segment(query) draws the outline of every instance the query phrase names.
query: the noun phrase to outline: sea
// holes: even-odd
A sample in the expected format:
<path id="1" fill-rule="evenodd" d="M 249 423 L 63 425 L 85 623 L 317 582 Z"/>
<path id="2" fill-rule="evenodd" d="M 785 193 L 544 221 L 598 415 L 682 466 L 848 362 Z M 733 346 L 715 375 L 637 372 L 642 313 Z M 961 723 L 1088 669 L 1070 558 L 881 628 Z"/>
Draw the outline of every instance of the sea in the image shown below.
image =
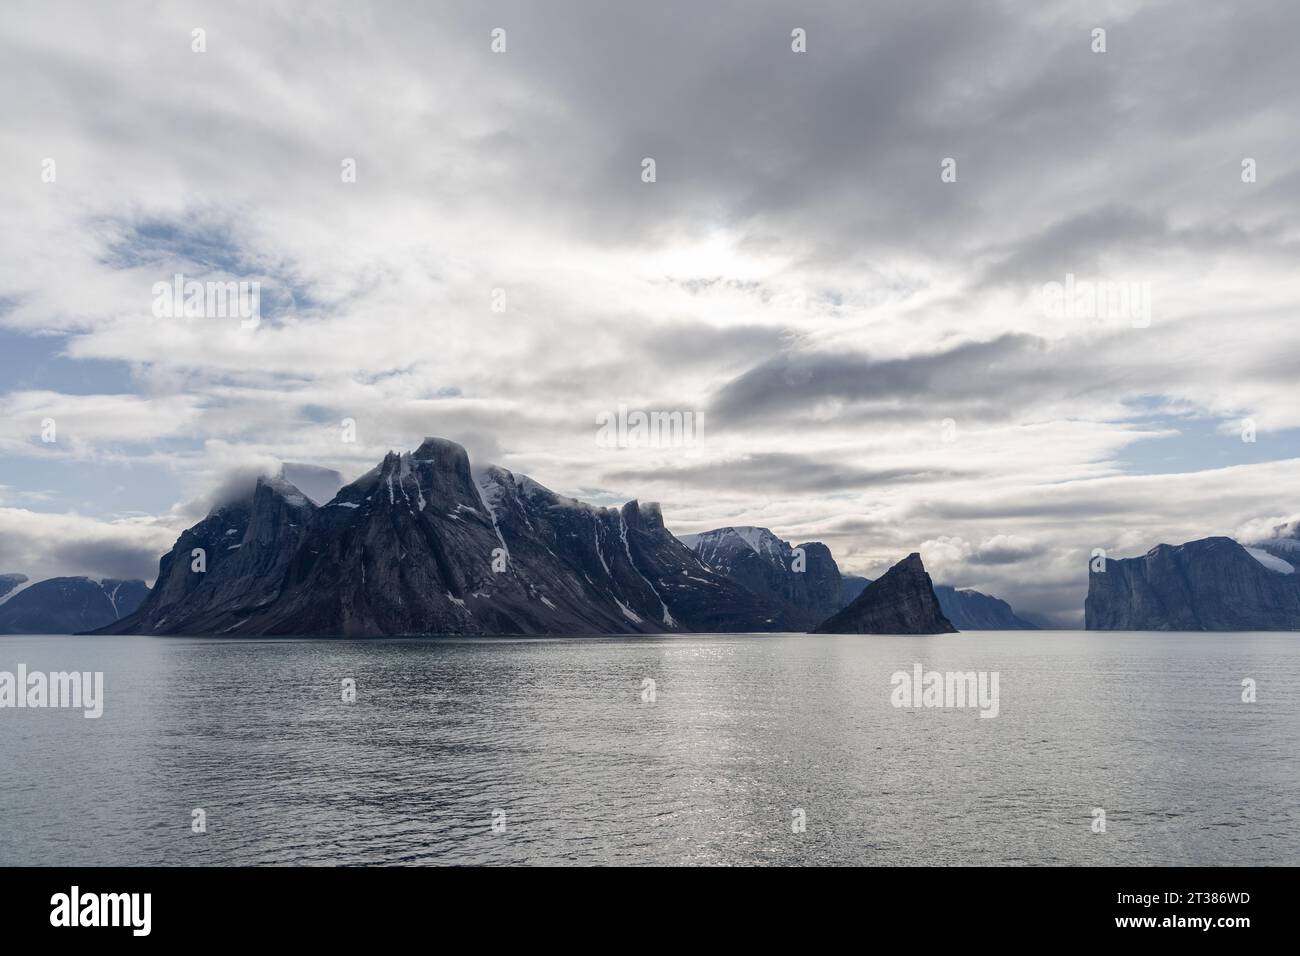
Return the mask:
<path id="1" fill-rule="evenodd" d="M 916 636 L 775 634 L 521 639 L 208 639 L 39 635 L 0 637 L 0 673 L 102 673 L 101 716 L 86 717 L 87 708 L 0 706 L 0 865 L 1088 865 L 1296 865 L 1300 858 L 1300 634 L 1025 631 Z"/>

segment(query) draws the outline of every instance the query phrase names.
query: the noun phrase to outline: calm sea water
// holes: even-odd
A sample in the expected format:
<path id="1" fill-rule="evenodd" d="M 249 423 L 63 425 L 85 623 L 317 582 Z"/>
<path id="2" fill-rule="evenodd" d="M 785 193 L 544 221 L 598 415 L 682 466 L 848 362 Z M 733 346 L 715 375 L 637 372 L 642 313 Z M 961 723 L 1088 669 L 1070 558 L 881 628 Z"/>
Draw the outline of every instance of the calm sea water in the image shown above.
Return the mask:
<path id="1" fill-rule="evenodd" d="M 86 720 L 80 712 L 0 709 L 0 864 L 1296 864 L 1300 859 L 1300 635 L 975 632 L 933 637 L 767 635 L 549 640 L 268 641 L 44 636 L 0 637 L 0 669 L 104 671 L 104 717 Z M 891 707 L 890 675 L 918 663 L 935 670 L 999 672 L 1000 713 L 990 720 L 974 711 Z M 1256 680 L 1258 702 L 1242 703 L 1242 678 Z M 190 832 L 194 808 L 206 811 L 207 833 Z M 357 701 L 342 703 L 343 679 L 356 679 Z M 1106 833 L 1092 832 L 1095 807 L 1106 812 Z M 655 701 L 642 701 L 645 679 L 655 681 Z M 792 833 L 800 809 L 807 829 Z"/>

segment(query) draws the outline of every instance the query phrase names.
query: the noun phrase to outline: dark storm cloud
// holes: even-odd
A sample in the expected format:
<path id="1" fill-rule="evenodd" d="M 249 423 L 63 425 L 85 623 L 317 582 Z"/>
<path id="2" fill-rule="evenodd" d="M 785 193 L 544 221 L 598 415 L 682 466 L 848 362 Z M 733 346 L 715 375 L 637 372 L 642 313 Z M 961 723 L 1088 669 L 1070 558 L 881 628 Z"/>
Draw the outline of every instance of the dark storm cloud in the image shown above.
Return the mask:
<path id="1" fill-rule="evenodd" d="M 844 261 L 866 249 L 983 245 L 1000 232 L 1080 228 L 1096 243 L 1162 231 L 1163 210 L 1094 214 L 1094 209 L 1128 205 L 1150 194 L 1149 149 L 1173 157 L 1202 146 L 1195 137 L 1207 127 L 1237 124 L 1276 107 L 1280 93 L 1296 103 L 1285 38 L 1300 34 L 1300 7 L 1286 3 L 1251 2 L 1238 9 L 1147 7 L 1125 13 L 993 2 L 948 3 L 840 2 L 793 6 L 774 2 L 620 4 L 591 1 L 559 4 L 505 3 L 456 14 L 458 29 L 471 36 L 501 25 L 510 31 L 511 51 L 492 66 L 536 81 L 537 108 L 512 120 L 530 206 L 541 188 L 571 219 L 606 242 L 638 244 L 722 225 L 742 230 L 756 246 L 797 237 L 807 261 Z M 939 160 L 958 158 L 961 189 L 944 189 L 938 181 Z M 640 161 L 648 155 L 658 162 L 658 181 L 651 190 L 639 181 Z M 1100 24 L 1109 30 L 1107 54 L 1092 54 L 1089 31 Z M 790 30 L 807 30 L 808 54 L 790 53 Z M 1239 148 L 1226 155 L 1193 159 L 1233 165 L 1242 154 Z M 1284 154 L 1273 159 L 1275 175 L 1295 166 Z M 1053 187 L 1061 173 L 1070 176 L 1069 196 Z"/>
<path id="2" fill-rule="evenodd" d="M 721 224 L 749 224 L 758 242 L 785 217 L 827 216 L 821 227 L 837 232 L 870 224 L 900 227 L 949 210 L 957 198 L 936 189 L 906 190 L 908 186 L 937 181 L 938 160 L 952 151 L 955 138 L 937 113 L 951 78 L 982 71 L 981 42 L 995 48 L 1019 31 L 1017 22 L 999 3 L 981 2 L 927 9 L 922 5 L 836 3 L 798 9 L 775 3 L 616 5 L 600 3 L 565 4 L 572 17 L 556 17 L 553 8 L 531 4 L 499 6 L 471 18 L 486 32 L 489 25 L 506 24 L 514 42 L 505 67 L 545 79 L 539 93 L 566 106 L 564 119 L 588 134 L 567 146 L 535 152 L 529 175 L 544 180 L 586 227 L 611 241 L 637 243 Z M 797 58 L 790 50 L 790 30 L 797 25 L 808 31 L 812 53 Z M 658 180 L 650 192 L 639 180 L 640 162 L 649 155 L 658 163 Z M 547 137 L 550 131 L 529 122 L 530 137 Z"/>
<path id="3" fill-rule="evenodd" d="M 46 561 L 65 569 L 67 574 L 151 581 L 156 575 L 161 554 L 144 547 L 123 542 L 105 541 L 53 542 L 43 557 Z"/>
<path id="4" fill-rule="evenodd" d="M 88 578 L 109 578 L 153 580 L 159 570 L 159 551 L 121 541 L 51 541 L 45 546 L 42 558 L 44 562 L 60 568 L 60 574 L 73 576 L 84 575 Z M 30 568 L 25 551 L 20 548 L 13 554 L 0 553 L 0 567 Z"/>
<path id="5" fill-rule="evenodd" d="M 1084 212 L 1056 223 L 1028 237 L 984 276 L 984 283 L 991 284 L 1011 280 L 1045 281 L 1071 271 L 1080 273 L 1098 269 L 1099 256 L 1114 249 L 1115 242 L 1131 247 L 1136 244 L 1144 245 L 1167 236 L 1169 229 L 1163 218 L 1128 206 L 1109 205 L 1102 208 Z"/>
<path id="6" fill-rule="evenodd" d="M 1027 542 L 996 540 L 977 547 L 967 559 L 968 563 L 978 565 L 1004 565 L 1017 563 L 1043 554 L 1047 548 L 1041 545 Z"/>

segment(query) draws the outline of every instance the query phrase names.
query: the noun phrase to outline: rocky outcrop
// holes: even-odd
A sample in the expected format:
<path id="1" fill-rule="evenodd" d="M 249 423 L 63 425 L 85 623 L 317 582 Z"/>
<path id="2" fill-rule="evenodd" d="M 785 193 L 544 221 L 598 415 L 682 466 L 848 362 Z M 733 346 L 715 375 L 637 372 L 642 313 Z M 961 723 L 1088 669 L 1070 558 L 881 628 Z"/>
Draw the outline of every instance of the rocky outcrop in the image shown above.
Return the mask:
<path id="1" fill-rule="evenodd" d="M 1228 537 L 1212 537 L 1174 546 L 1163 543 L 1141 557 L 1103 561 L 1103 569 L 1090 570 L 1088 594 L 1085 603 L 1085 627 L 1090 630 L 1228 631 L 1300 629 L 1300 578 L 1293 565 L 1265 549 L 1256 553 Z"/>
<path id="2" fill-rule="evenodd" d="M 226 505 L 183 534 L 161 565 L 157 587 L 139 613 L 106 629 L 116 633 L 375 636 L 409 634 L 573 634 L 788 630 L 796 627 L 783 606 L 709 567 L 665 529 L 658 505 L 629 502 L 621 508 L 601 508 L 559 495 L 528 478 L 494 466 L 474 474 L 465 450 L 455 442 L 430 437 L 412 453 L 393 454 L 319 508 L 285 480 L 261 480 L 251 501 Z M 195 572 L 190 557 L 196 547 L 207 553 L 206 570 Z"/>
<path id="3" fill-rule="evenodd" d="M 1017 616 L 1007 602 L 997 598 L 969 588 L 958 589 L 948 585 L 936 585 L 935 591 L 942 613 L 959 631 L 974 630 L 1025 630 L 1038 629 L 1035 625 Z"/>
<path id="4" fill-rule="evenodd" d="M 933 634 L 956 632 L 955 628 L 942 613 L 929 575 L 925 570 L 919 554 L 912 553 L 870 584 L 845 608 L 814 629 L 818 633 Z"/>
<path id="5" fill-rule="evenodd" d="M 1037 629 L 1037 626 L 1016 615 L 1008 603 L 1000 599 L 969 588 L 958 588 L 948 585 L 935 585 L 934 590 L 942 613 L 958 631 L 971 630 L 1008 630 Z M 870 579 L 854 575 L 845 575 L 842 580 L 841 593 L 842 606 L 846 606 L 871 583 Z"/>
<path id="6" fill-rule="evenodd" d="M 765 527 L 733 526 L 681 537 L 681 541 L 691 548 L 711 568 L 734 579 L 755 594 L 764 595 L 784 607 L 787 618 L 800 630 L 807 630 L 840 609 L 841 575 L 829 549 L 819 542 L 810 542 L 793 547 Z"/>
<path id="7" fill-rule="evenodd" d="M 134 612 L 149 593 L 145 581 L 108 579 L 98 581 L 85 577 L 57 577 L 37 582 L 24 588 L 19 587 L 28 579 L 23 575 L 5 576 L 22 579 L 6 590 L 0 607 L 0 633 L 53 634 L 72 634 L 102 627 Z"/>

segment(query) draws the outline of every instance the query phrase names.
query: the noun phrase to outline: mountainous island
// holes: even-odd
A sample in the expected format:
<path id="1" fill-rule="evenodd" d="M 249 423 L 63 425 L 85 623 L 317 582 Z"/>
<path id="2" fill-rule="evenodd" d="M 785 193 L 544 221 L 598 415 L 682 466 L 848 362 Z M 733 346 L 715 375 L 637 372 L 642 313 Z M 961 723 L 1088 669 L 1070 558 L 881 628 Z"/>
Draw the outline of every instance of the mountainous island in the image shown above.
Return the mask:
<path id="1" fill-rule="evenodd" d="M 282 475 L 261 477 L 246 496 L 219 506 L 183 534 L 160 562 L 156 582 L 145 594 L 141 582 L 132 582 L 133 602 L 120 602 L 110 617 L 57 618 L 65 630 L 90 630 L 107 634 L 380 636 L 406 634 L 607 634 L 697 632 L 795 632 L 811 630 L 837 613 L 851 599 L 830 550 L 816 541 L 792 546 L 765 528 L 729 527 L 678 538 L 666 529 L 658 504 L 631 501 L 620 507 L 601 507 L 557 494 L 524 475 L 494 466 L 474 470 L 462 445 L 431 437 L 410 453 L 389 453 L 376 467 L 320 502 Z M 14 620 L 34 631 L 51 627 L 15 614 Z"/>

